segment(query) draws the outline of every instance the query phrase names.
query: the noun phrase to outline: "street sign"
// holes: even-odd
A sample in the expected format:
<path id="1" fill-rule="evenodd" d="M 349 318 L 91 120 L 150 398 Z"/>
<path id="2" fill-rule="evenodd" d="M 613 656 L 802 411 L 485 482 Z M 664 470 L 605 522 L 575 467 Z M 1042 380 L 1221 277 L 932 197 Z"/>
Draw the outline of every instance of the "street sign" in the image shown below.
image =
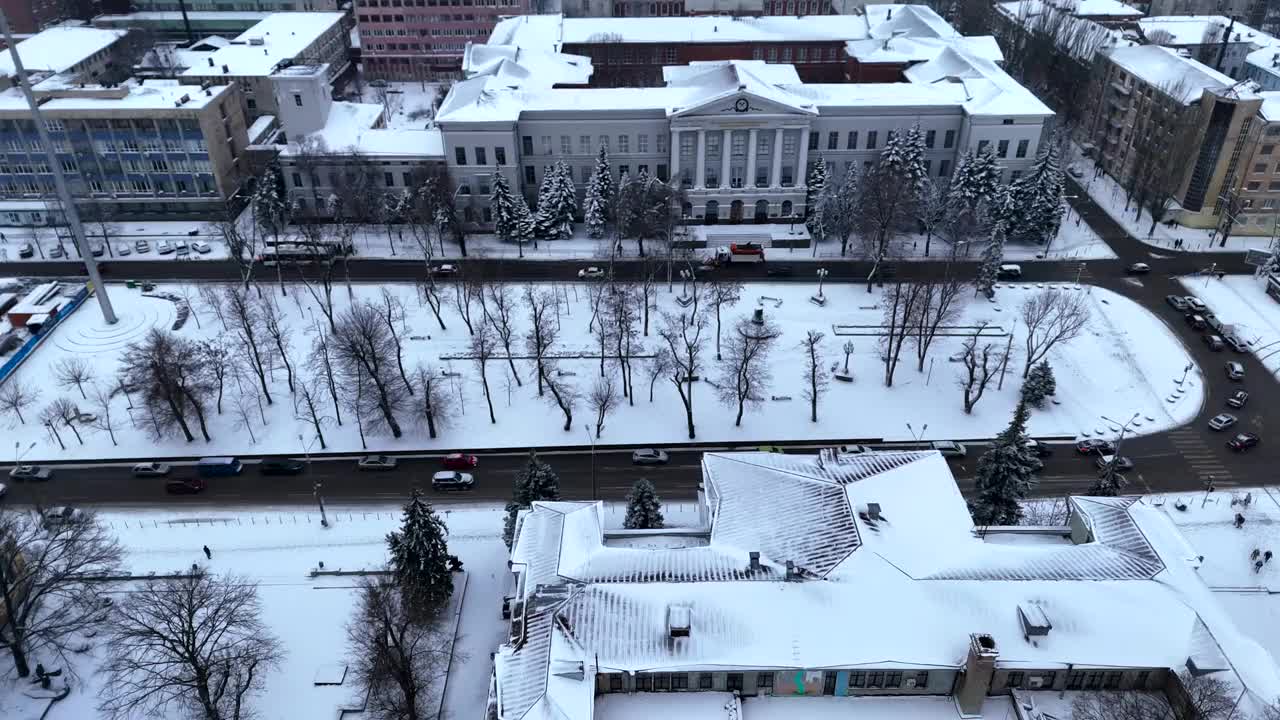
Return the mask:
<path id="1" fill-rule="evenodd" d="M 1248 249 L 1246 253 L 1245 262 L 1248 265 L 1258 267 L 1265 265 L 1270 257 L 1270 251 L 1261 249 Z"/>

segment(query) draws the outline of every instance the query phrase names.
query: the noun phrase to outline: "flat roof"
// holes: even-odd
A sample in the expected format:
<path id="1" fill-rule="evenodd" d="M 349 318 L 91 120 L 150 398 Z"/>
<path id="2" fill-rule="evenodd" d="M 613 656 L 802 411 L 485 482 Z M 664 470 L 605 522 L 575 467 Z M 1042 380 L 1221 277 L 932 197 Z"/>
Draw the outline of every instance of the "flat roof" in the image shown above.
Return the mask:
<path id="1" fill-rule="evenodd" d="M 608 43 L 615 44 L 713 43 L 831 41 L 845 41 L 869 37 L 866 17 L 859 15 L 733 17 L 729 16 L 566 18 L 560 15 L 527 15 L 502 20 L 495 27 L 488 42 L 495 45 L 514 45 L 527 49 L 558 51 L 566 44 Z"/>
<path id="2" fill-rule="evenodd" d="M 39 105 L 41 112 L 55 116 L 64 112 L 135 109 L 140 110 L 196 110 L 218 101 L 230 89 L 230 85 L 212 85 L 203 91 L 199 86 L 178 84 L 176 80 L 145 80 L 114 87 L 128 90 L 124 97 L 94 97 L 88 94 L 96 89 L 106 91 L 112 90 L 95 86 L 84 88 L 85 95 L 78 95 L 76 89 L 67 89 L 68 96 L 49 99 Z M 24 96 L 18 88 L 10 88 L 0 93 L 0 111 L 17 111 L 28 114 L 29 109 Z"/>
<path id="3" fill-rule="evenodd" d="M 1260 46 L 1271 46 L 1278 42 L 1275 37 L 1237 21 L 1233 24 L 1230 18 L 1220 15 L 1155 16 L 1138 19 L 1138 25 L 1150 41 L 1153 32 L 1169 33 L 1170 39 L 1158 44 L 1179 46 L 1187 45 L 1218 44 L 1228 27 L 1232 28 L 1228 43 L 1248 43 Z M 1214 34 L 1211 39 L 1206 36 L 1211 30 Z"/>
<path id="4" fill-rule="evenodd" d="M 87 58 L 108 47 L 125 35 L 127 31 L 86 27 L 73 27 L 64 25 L 49 28 L 17 44 L 17 48 L 24 67 L 29 72 L 61 72 L 69 69 Z M 0 52 L 0 72 L 9 77 L 16 73 L 11 54 L 7 49 Z"/>
<path id="5" fill-rule="evenodd" d="M 306 12 L 273 13 L 239 35 L 226 46 L 206 56 L 214 62 L 210 67 L 207 61 L 186 70 L 182 75 L 204 77 L 220 75 L 235 76 L 263 76 L 271 74 L 282 61 L 293 60 L 322 35 L 343 21 L 344 13 Z M 221 71 L 225 64 L 227 72 Z"/>
<path id="6" fill-rule="evenodd" d="M 1185 104 L 1199 99 L 1205 89 L 1219 89 L 1236 85 L 1236 80 L 1197 61 L 1180 56 L 1177 52 L 1165 47 L 1153 45 L 1112 48 L 1107 52 L 1112 61 L 1146 83 L 1162 91 L 1177 90 L 1181 96 L 1179 100 Z"/>

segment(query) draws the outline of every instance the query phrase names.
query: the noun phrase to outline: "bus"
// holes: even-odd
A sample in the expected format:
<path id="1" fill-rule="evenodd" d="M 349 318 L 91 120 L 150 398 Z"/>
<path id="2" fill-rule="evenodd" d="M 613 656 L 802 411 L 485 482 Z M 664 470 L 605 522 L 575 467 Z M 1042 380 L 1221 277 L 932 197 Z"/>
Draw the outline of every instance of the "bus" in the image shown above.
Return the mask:
<path id="1" fill-rule="evenodd" d="M 264 265 L 269 266 L 283 263 L 291 264 L 332 263 L 337 253 L 337 247 L 330 245 L 296 244 L 292 243 L 280 243 L 266 248 L 259 254 L 258 261 Z"/>

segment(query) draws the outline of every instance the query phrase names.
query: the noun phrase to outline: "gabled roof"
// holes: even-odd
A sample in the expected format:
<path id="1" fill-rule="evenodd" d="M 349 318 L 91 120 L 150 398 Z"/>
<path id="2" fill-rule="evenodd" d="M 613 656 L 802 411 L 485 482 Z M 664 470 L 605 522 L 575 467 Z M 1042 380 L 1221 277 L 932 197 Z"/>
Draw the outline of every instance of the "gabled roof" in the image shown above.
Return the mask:
<path id="1" fill-rule="evenodd" d="M 958 84 L 964 88 L 966 96 L 964 106 L 967 112 L 978 115 L 1053 115 L 1052 111 L 1030 91 L 1021 85 L 991 61 L 952 46 L 944 49 L 932 60 L 908 68 L 903 74 L 912 82 L 928 85 L 944 83 Z"/>
<path id="2" fill-rule="evenodd" d="M 1237 83 L 1230 77 L 1190 58 L 1182 57 L 1169 48 L 1151 45 L 1132 47 L 1117 47 L 1108 49 L 1103 52 L 1113 62 L 1145 83 L 1167 94 L 1173 93 L 1180 102 L 1189 103 L 1199 100 L 1205 89 L 1224 89 Z"/>
<path id="3" fill-rule="evenodd" d="M 785 111 L 814 115 L 818 114 L 815 106 L 803 98 L 793 95 L 777 85 L 762 78 L 761 74 L 777 78 L 778 72 L 767 70 L 763 61 L 743 61 L 731 60 L 699 67 L 700 72 L 681 73 L 675 76 L 676 81 L 668 87 L 686 87 L 691 91 L 684 105 L 669 108 L 668 115 L 675 117 L 691 114 L 710 105 L 727 99 L 741 96 L 754 97 L 776 105 Z"/>
<path id="4" fill-rule="evenodd" d="M 866 6 L 865 10 L 870 36 L 874 38 L 889 38 L 896 35 L 914 37 L 953 38 L 960 37 L 960 33 L 933 10 L 924 5 L 906 5 L 880 4 Z"/>

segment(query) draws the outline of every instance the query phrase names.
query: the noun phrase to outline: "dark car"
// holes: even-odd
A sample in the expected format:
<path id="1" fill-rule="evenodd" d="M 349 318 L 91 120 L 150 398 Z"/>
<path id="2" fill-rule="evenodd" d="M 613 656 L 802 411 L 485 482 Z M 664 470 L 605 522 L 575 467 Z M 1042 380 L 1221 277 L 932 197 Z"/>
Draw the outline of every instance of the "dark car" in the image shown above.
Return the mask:
<path id="1" fill-rule="evenodd" d="M 1029 438 L 1026 440 L 1026 447 L 1032 451 L 1037 457 L 1043 458 L 1053 455 L 1053 448 L 1045 443 Z"/>
<path id="2" fill-rule="evenodd" d="M 478 459 L 474 454 L 452 453 L 444 457 L 442 463 L 444 468 L 450 470 L 470 470 L 475 468 L 478 463 Z"/>
<path id="3" fill-rule="evenodd" d="M 1230 407 L 1239 409 L 1244 407 L 1248 401 L 1249 395 L 1247 391 L 1241 390 L 1236 390 L 1227 398 L 1226 403 Z"/>
<path id="4" fill-rule="evenodd" d="M 1167 304 L 1168 304 L 1176 310 L 1180 312 L 1185 312 L 1188 308 L 1186 301 L 1183 296 L 1173 295 L 1167 295 L 1165 299 Z"/>
<path id="5" fill-rule="evenodd" d="M 1207 323 L 1205 319 L 1202 315 L 1194 313 L 1189 313 L 1184 316 L 1188 324 L 1195 330 L 1202 330 L 1207 327 Z"/>
<path id="6" fill-rule="evenodd" d="M 1095 465 L 1101 470 L 1105 471 L 1112 467 L 1119 472 L 1126 472 L 1130 471 L 1135 467 L 1135 463 L 1129 458 L 1124 456 L 1116 456 L 1112 454 L 1101 454 L 1095 461 Z"/>
<path id="7" fill-rule="evenodd" d="M 1140 262 L 1136 262 L 1126 266 L 1126 273 L 1131 275 L 1136 274 L 1145 274 L 1149 273 L 1151 268 L 1148 264 Z"/>
<path id="8" fill-rule="evenodd" d="M 34 249 L 32 244 L 29 242 L 20 246 L 19 251 L 19 257 L 23 259 L 33 258 L 34 253 Z"/>
<path id="9" fill-rule="evenodd" d="M 259 465 L 260 474 L 265 475 L 297 475 L 304 471 L 306 466 L 304 462 L 293 458 L 272 458 L 268 459 L 264 459 Z"/>
<path id="10" fill-rule="evenodd" d="M 170 494 L 196 494 L 206 489 L 206 484 L 204 480 L 200 478 L 176 478 L 166 481 L 165 487 L 166 492 Z"/>
<path id="11" fill-rule="evenodd" d="M 766 271 L 766 275 L 769 277 L 791 277 L 793 274 L 793 270 L 790 266 L 782 265 L 775 265 L 769 267 Z"/>
<path id="12" fill-rule="evenodd" d="M 1216 352 L 1222 351 L 1225 347 L 1225 341 L 1221 336 L 1213 334 L 1209 334 L 1202 336 L 1202 337 L 1209 350 Z"/>
<path id="13" fill-rule="evenodd" d="M 1109 441 L 1100 439 L 1086 439 L 1076 442 L 1076 448 L 1077 452 L 1084 455 L 1108 455 L 1114 453 L 1114 444 Z"/>
<path id="14" fill-rule="evenodd" d="M 1240 353 L 1245 353 L 1249 352 L 1249 344 L 1237 336 L 1228 334 L 1224 339 L 1227 345 L 1234 351 Z"/>
<path id="15" fill-rule="evenodd" d="M 1260 443 L 1260 438 L 1256 433 L 1244 432 L 1236 435 L 1225 444 L 1234 451 L 1242 452 L 1254 447 Z"/>

